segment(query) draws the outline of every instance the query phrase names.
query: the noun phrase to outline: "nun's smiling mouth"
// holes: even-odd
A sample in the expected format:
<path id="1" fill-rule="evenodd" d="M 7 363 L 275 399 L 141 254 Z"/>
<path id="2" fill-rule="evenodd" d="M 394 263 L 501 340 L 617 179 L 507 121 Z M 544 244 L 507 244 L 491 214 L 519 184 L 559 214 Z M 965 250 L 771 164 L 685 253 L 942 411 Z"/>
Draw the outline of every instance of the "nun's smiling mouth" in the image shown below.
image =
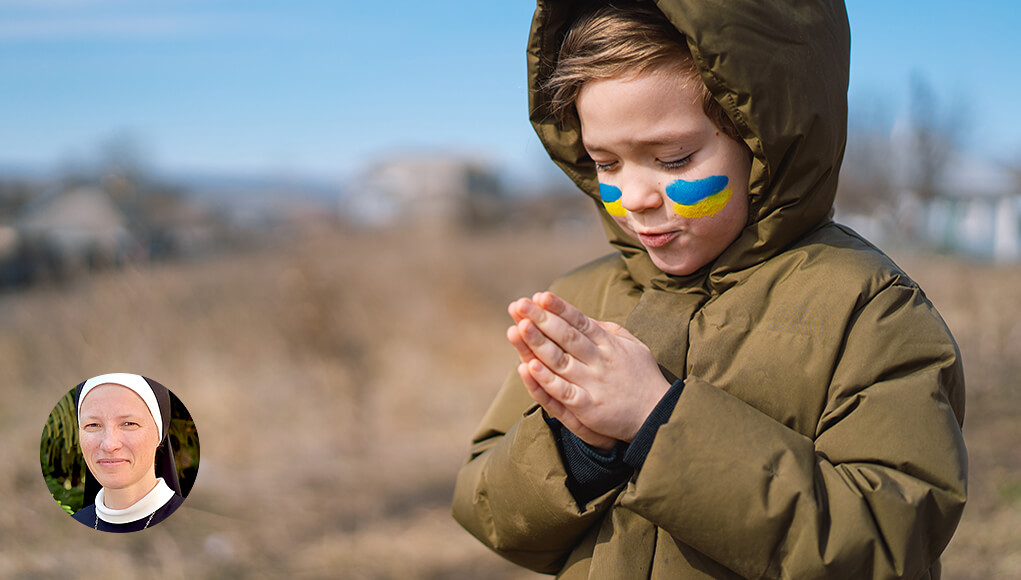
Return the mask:
<path id="1" fill-rule="evenodd" d="M 113 468 L 128 464 L 130 462 L 126 459 L 120 458 L 103 458 L 97 460 L 97 465 L 107 468 Z"/>

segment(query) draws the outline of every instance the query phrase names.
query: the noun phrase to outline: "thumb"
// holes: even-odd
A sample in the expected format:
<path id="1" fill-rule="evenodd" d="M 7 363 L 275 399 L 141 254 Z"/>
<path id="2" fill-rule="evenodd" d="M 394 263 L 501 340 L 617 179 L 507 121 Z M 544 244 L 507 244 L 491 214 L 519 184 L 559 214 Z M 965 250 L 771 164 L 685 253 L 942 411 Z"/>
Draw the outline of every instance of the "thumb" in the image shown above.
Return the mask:
<path id="1" fill-rule="evenodd" d="M 595 321 L 605 331 L 616 336 L 627 338 L 634 338 L 630 332 L 620 325 L 614 322 L 606 321 Z"/>
<path id="2" fill-rule="evenodd" d="M 622 326 L 616 323 L 607 321 L 597 321 L 600 327 L 609 334 L 618 338 L 628 341 L 645 345 L 629 331 Z"/>

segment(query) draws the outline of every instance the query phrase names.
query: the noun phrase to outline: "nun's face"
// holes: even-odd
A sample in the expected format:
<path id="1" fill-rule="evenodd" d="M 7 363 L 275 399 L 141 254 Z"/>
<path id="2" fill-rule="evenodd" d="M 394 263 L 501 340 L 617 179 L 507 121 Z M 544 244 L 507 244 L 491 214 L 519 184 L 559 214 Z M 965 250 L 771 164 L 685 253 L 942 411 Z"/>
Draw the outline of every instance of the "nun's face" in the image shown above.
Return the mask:
<path id="1" fill-rule="evenodd" d="M 155 480 L 154 467 L 156 449 L 160 440 L 157 426 L 147 406 L 135 392 L 124 386 L 113 384 L 104 384 L 90 390 L 81 404 L 79 439 L 88 468 L 105 489 L 123 489 L 138 485 L 148 485 Z"/>

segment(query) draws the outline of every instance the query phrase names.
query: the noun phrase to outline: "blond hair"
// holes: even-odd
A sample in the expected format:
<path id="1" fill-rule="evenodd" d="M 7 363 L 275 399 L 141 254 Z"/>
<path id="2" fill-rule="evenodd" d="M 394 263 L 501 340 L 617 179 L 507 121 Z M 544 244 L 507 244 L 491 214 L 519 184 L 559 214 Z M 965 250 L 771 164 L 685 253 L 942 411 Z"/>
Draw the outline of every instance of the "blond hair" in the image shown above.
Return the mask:
<path id="1" fill-rule="evenodd" d="M 631 77 L 649 72 L 667 70 L 681 75 L 695 87 L 704 111 L 709 119 L 728 136 L 741 141 L 736 127 L 702 81 L 684 36 L 653 6 L 634 4 L 618 4 L 605 6 L 580 18 L 571 26 L 562 43 L 553 72 L 543 86 L 549 100 L 549 111 L 561 124 L 574 110 L 576 100 L 584 84 L 589 81 Z"/>

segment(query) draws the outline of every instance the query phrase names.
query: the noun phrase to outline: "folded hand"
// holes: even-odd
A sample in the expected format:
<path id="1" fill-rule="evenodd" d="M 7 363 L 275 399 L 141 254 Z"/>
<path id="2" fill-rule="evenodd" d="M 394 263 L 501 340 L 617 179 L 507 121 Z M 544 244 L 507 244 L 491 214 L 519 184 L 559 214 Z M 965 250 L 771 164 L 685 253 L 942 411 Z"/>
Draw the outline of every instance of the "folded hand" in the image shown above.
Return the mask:
<path id="1" fill-rule="evenodd" d="M 649 349 L 629 332 L 617 324 L 593 319 L 551 292 L 541 292 L 530 298 L 522 298 L 511 303 L 507 310 L 516 323 L 508 329 L 507 337 L 522 359 L 517 370 L 532 397 L 552 416 L 583 440 L 598 448 L 609 449 L 619 440 L 630 441 L 670 386 Z"/>

